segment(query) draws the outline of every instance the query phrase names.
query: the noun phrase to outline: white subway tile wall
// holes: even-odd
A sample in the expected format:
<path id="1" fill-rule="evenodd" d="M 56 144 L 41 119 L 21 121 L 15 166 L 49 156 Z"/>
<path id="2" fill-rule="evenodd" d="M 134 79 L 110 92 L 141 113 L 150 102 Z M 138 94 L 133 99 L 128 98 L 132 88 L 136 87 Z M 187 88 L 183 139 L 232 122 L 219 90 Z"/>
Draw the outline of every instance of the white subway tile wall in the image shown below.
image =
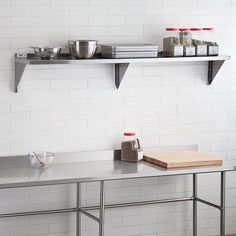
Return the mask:
<path id="1" fill-rule="evenodd" d="M 200 150 L 232 161 L 236 160 L 236 43 L 236 0 L 67 0 L 0 0 L 0 156 L 24 154 L 32 150 L 48 150 L 56 152 L 114 149 L 119 146 L 123 130 L 132 130 L 137 132 L 144 147 L 150 147 L 178 145 L 198 145 Z M 221 54 L 231 54 L 232 60 L 226 63 L 211 86 L 207 86 L 207 63 L 135 65 L 130 66 L 119 90 L 114 89 L 114 69 L 112 65 L 54 66 L 27 66 L 18 94 L 14 94 L 14 52 L 29 52 L 28 46 L 35 45 L 65 46 L 68 39 L 98 39 L 100 43 L 117 42 L 146 42 L 157 43 L 162 49 L 162 37 L 166 26 L 183 27 L 215 27 L 219 41 Z M 192 227 L 191 203 L 172 203 L 167 205 L 147 206 L 107 210 L 105 235 L 122 236 L 190 236 Z M 185 196 L 191 194 L 191 177 L 181 177 L 107 182 L 106 202 L 115 202 Z M 0 212 L 10 212 L 24 210 L 38 210 L 68 207 L 75 205 L 75 185 L 4 190 L 0 190 Z M 75 221 L 74 214 L 57 215 L 24 217 L 0 220 L 0 236 L 75 236 Z M 227 183 L 227 196 L 226 229 L 228 234 L 236 233 L 236 190 L 235 173 L 229 173 Z M 217 235 L 219 228 L 218 212 L 206 206 L 199 204 L 199 236 Z M 199 181 L 199 189 L 202 197 L 215 201 L 218 201 L 219 178 L 216 174 L 200 176 Z M 89 205 L 98 203 L 98 183 L 83 184 L 83 205 Z M 83 236 L 97 236 L 98 225 L 84 216 L 82 224 Z"/>

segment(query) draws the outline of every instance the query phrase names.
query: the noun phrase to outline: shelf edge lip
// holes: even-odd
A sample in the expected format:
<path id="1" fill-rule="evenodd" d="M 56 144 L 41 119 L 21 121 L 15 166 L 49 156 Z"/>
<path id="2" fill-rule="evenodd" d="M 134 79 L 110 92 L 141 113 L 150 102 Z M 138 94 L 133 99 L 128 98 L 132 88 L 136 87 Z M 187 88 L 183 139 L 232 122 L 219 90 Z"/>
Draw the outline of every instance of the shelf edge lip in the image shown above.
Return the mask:
<path id="1" fill-rule="evenodd" d="M 220 56 L 216 56 L 194 57 L 170 57 L 148 58 L 132 58 L 110 59 L 105 58 L 97 59 L 91 59 L 75 60 L 65 59 L 48 61 L 46 60 L 38 60 L 22 58 L 16 58 L 16 62 L 25 64 L 36 65 L 55 65 L 59 64 L 63 65 L 72 64 L 112 64 L 133 63 L 170 63 L 177 62 L 175 63 L 182 62 L 198 62 L 211 61 L 215 61 L 230 60 L 232 56 L 226 55 L 218 55 Z"/>

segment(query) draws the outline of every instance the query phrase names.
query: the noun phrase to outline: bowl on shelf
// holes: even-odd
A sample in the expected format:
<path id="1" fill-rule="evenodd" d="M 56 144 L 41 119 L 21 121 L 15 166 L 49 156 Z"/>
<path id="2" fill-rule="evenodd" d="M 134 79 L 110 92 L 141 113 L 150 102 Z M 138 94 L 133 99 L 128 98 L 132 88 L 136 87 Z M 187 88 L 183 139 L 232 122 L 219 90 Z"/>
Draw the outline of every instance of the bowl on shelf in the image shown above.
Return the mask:
<path id="1" fill-rule="evenodd" d="M 70 54 L 75 58 L 78 59 L 88 59 L 93 57 L 96 52 L 98 43 L 97 42 L 96 40 L 69 40 L 68 42 L 68 46 Z"/>
<path id="2" fill-rule="evenodd" d="M 48 60 L 53 59 L 59 55 L 62 49 L 62 47 L 46 47 L 48 46 L 44 47 L 33 46 L 29 47 L 32 48 L 34 50 L 34 54 L 40 59 L 44 59 Z"/>
<path id="3" fill-rule="evenodd" d="M 31 152 L 28 154 L 29 162 L 30 160 L 30 165 L 35 168 L 46 168 L 52 165 L 53 162 L 55 158 L 55 154 L 51 152 L 47 152 L 44 151 L 40 152 Z"/>

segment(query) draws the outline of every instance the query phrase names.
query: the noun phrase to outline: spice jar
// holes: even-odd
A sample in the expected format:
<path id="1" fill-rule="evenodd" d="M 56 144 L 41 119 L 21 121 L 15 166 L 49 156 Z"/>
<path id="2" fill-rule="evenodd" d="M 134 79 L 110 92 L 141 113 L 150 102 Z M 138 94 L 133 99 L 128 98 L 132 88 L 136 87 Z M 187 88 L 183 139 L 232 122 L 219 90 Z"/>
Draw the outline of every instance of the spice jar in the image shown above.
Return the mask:
<path id="1" fill-rule="evenodd" d="M 196 56 L 206 56 L 207 54 L 207 46 L 204 42 L 204 40 L 202 30 L 201 28 L 191 28 L 192 36 L 192 40 L 193 44 L 195 47 L 195 52 Z"/>
<path id="2" fill-rule="evenodd" d="M 166 28 L 166 31 L 164 35 L 163 42 L 163 52 L 164 56 L 170 56 L 179 57 L 183 56 L 183 45 L 180 44 L 179 32 L 177 28 Z"/>
<path id="3" fill-rule="evenodd" d="M 180 40 L 180 44 L 182 44 L 184 48 L 184 56 L 195 56 L 195 48 L 192 44 L 192 36 L 191 32 L 189 28 L 180 28 L 179 31 Z"/>
<path id="4" fill-rule="evenodd" d="M 207 55 L 210 56 L 217 56 L 219 53 L 219 47 L 216 41 L 216 37 L 214 32 L 214 28 L 203 28 L 204 40 L 204 41 L 207 45 Z"/>
<path id="5" fill-rule="evenodd" d="M 142 160 L 143 158 L 143 151 L 141 148 L 139 140 L 134 132 L 125 132 L 124 135 L 124 140 L 121 144 L 121 159 L 122 161 L 137 162 Z"/>

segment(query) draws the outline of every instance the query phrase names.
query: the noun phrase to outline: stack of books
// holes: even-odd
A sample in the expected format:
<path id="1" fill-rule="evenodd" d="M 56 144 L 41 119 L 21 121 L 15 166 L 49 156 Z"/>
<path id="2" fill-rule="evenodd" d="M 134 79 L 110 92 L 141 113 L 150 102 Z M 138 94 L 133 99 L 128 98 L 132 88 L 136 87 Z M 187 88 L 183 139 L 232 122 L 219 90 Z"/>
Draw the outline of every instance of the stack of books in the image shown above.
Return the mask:
<path id="1" fill-rule="evenodd" d="M 106 45 L 101 45 L 101 49 L 102 57 L 107 58 L 150 58 L 157 57 L 158 53 L 158 46 L 154 44 L 110 44 Z"/>

